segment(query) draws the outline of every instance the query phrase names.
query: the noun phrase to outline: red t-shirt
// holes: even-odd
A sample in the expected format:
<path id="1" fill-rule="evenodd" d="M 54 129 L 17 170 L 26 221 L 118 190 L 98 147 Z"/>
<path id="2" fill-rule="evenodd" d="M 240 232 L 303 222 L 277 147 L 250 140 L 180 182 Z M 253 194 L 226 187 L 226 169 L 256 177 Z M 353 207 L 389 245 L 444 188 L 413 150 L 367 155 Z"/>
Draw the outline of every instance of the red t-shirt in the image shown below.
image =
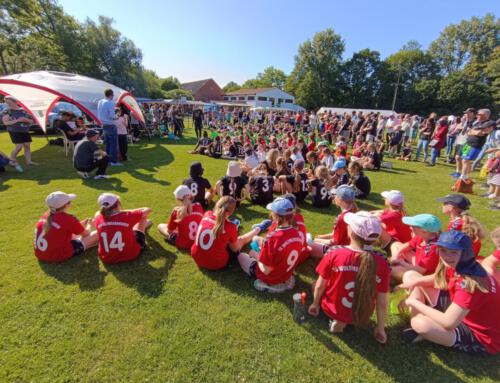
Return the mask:
<path id="1" fill-rule="evenodd" d="M 459 217 L 454 219 L 450 219 L 448 227 L 447 226 L 447 231 L 452 230 L 462 231 L 463 227 L 463 219 Z M 479 256 L 479 254 L 482 244 L 481 240 L 477 240 L 472 243 L 472 247 L 476 257 L 477 259 Z"/>
<path id="2" fill-rule="evenodd" d="M 176 247 L 183 250 L 190 249 L 195 239 L 199 223 L 203 216 L 203 207 L 198 203 L 194 203 L 192 206 L 192 212 L 181 220 L 180 222 L 177 222 L 177 210 L 174 209 L 171 214 L 168 224 L 168 228 L 169 232 L 177 232 L 175 243 Z"/>
<path id="3" fill-rule="evenodd" d="M 95 225 L 98 233 L 99 239 L 98 255 L 104 263 L 118 263 L 133 260 L 139 256 L 141 249 L 140 245 L 137 243 L 133 227 L 143 218 L 143 210 L 133 210 L 129 211 L 125 210 L 108 217 L 104 217 L 100 212 L 95 219 Z"/>
<path id="4" fill-rule="evenodd" d="M 415 236 L 409 241 L 410 246 L 415 252 L 415 258 L 414 265 L 422 267 L 426 270 L 424 274 L 425 275 L 433 274 L 439 262 L 439 258 L 437 250 L 437 246 L 435 244 L 438 238 L 438 236 L 432 239 L 427 244 L 420 236 Z"/>
<path id="5" fill-rule="evenodd" d="M 297 227 L 298 232 L 299 230 L 299 235 L 303 242 L 303 248 L 299 260 L 298 264 L 300 264 L 306 260 L 310 256 L 310 252 L 307 244 L 307 240 L 306 236 L 307 234 L 307 230 L 305 224 L 304 217 L 299 213 L 295 213 L 294 217 Z M 274 220 L 268 230 L 268 234 L 274 231 L 278 228 L 278 222 Z"/>
<path id="6" fill-rule="evenodd" d="M 255 269 L 255 274 L 257 278 L 268 284 L 273 285 L 285 282 L 289 279 L 298 263 L 303 247 L 303 241 L 298 230 L 292 227 L 279 227 L 275 230 L 267 235 L 261 248 L 259 255 L 259 261 L 263 264 L 271 268 L 271 272 L 267 275 L 262 272 L 258 266 Z"/>
<path id="7" fill-rule="evenodd" d="M 351 249 L 350 247 L 339 246 L 331 249 L 325 255 L 317 266 L 316 271 L 322 278 L 326 280 L 326 288 L 324 294 L 321 299 L 321 306 L 324 312 L 330 317 L 345 323 L 349 324 L 353 322 L 352 315 L 352 308 L 354 293 L 355 282 L 360 262 L 359 255 L 360 251 Z M 372 253 L 376 263 L 376 293 L 388 293 L 390 288 L 390 268 L 388 263 L 384 257 L 378 253 Z M 373 302 L 373 309 L 375 306 L 375 302 Z"/>
<path id="8" fill-rule="evenodd" d="M 334 245 L 342 246 L 346 246 L 350 244 L 350 239 L 348 235 L 348 226 L 344 220 L 345 214 L 351 210 L 344 210 L 337 217 L 335 221 L 332 236 L 332 241 Z"/>
<path id="9" fill-rule="evenodd" d="M 228 244 L 236 242 L 238 237 L 238 231 L 236 225 L 226 220 L 225 220 L 222 233 L 216 238 L 212 231 L 216 221 L 216 217 L 212 211 L 207 211 L 204 215 L 199 225 L 197 234 L 194 242 L 191 248 L 191 255 L 198 267 L 213 270 L 224 268 L 227 264 L 229 260 L 229 254 L 227 250 Z"/>
<path id="10" fill-rule="evenodd" d="M 494 255 L 492 256 L 498 260 L 500 260 L 500 249 L 498 249 L 494 251 L 492 255 Z"/>
<path id="11" fill-rule="evenodd" d="M 464 289 L 463 280 L 461 276 L 447 272 L 447 277 L 452 276 L 448 281 L 448 288 L 451 301 L 464 309 L 470 310 L 466 317 L 463 319 L 463 323 L 469 327 L 478 341 L 486 348 L 489 353 L 494 354 L 500 352 L 500 287 L 493 277 L 488 276 L 490 287 L 489 293 L 484 293 L 476 289 L 473 294 Z"/>
<path id="12" fill-rule="evenodd" d="M 49 214 L 47 211 L 42 216 L 38 222 L 35 229 L 34 248 L 35 255 L 39 260 L 47 262 L 62 262 L 72 257 L 73 253 L 73 248 L 71 241 L 74 235 L 79 235 L 86 230 L 78 219 L 71 215 L 63 212 L 53 214 L 52 223 L 48 232 L 44 236 L 43 231 L 43 227 Z"/>
<path id="13" fill-rule="evenodd" d="M 406 243 L 410 241 L 412 237 L 412 232 L 410 226 L 406 225 L 402 222 L 403 213 L 399 211 L 393 211 L 385 209 L 380 217 L 381 222 L 385 225 L 386 232 L 395 240 L 402 243 Z"/>
<path id="14" fill-rule="evenodd" d="M 316 146 L 316 143 L 313 141 L 312 141 L 307 145 L 308 151 L 314 151 Z"/>

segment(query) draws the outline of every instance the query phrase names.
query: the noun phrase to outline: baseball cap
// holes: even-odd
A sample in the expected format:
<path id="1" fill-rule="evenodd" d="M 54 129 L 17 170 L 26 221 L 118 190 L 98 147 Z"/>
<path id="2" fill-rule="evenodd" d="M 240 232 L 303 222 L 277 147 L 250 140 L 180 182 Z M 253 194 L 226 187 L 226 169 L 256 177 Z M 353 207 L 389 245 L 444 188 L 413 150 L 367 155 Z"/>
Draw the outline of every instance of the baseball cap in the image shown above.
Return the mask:
<path id="1" fill-rule="evenodd" d="M 471 112 L 476 113 L 476 109 L 474 108 L 468 107 L 470 108 L 468 108 L 462 113 L 467 113 Z"/>
<path id="2" fill-rule="evenodd" d="M 273 202 L 268 204 L 266 207 L 269 210 L 281 216 L 289 215 L 293 213 L 294 211 L 294 207 L 292 203 L 289 199 L 281 197 L 277 197 Z"/>
<path id="3" fill-rule="evenodd" d="M 98 198 L 97 202 L 101 208 L 106 208 L 112 206 L 119 200 L 119 196 L 116 195 L 112 193 L 102 193 Z"/>
<path id="4" fill-rule="evenodd" d="M 288 193 L 283 195 L 280 197 L 287 199 L 291 202 L 295 209 L 296 205 L 297 207 L 296 196 L 292 193 Z"/>
<path id="5" fill-rule="evenodd" d="M 449 204 L 457 207 L 462 210 L 466 210 L 470 208 L 471 204 L 470 200 L 464 196 L 460 194 L 449 194 L 444 197 L 440 198 L 436 200 L 444 204 Z"/>
<path id="6" fill-rule="evenodd" d="M 200 176 L 202 175 L 204 170 L 202 166 L 201 162 L 196 161 L 196 162 L 191 163 L 190 168 L 190 176 Z"/>
<path id="7" fill-rule="evenodd" d="M 420 214 L 418 215 L 405 217 L 404 216 L 402 220 L 404 224 L 411 226 L 418 227 L 429 232 L 439 232 L 441 228 L 441 223 L 439 219 L 435 216 L 431 214 Z"/>
<path id="8" fill-rule="evenodd" d="M 189 187 L 185 185 L 181 185 L 177 187 L 173 193 L 176 199 L 181 200 L 182 200 L 187 196 L 188 196 L 192 195 L 191 191 Z"/>
<path id="9" fill-rule="evenodd" d="M 454 269 L 460 274 L 481 277 L 487 277 L 486 271 L 476 259 L 471 240 L 467 235 L 462 232 L 454 230 L 451 230 L 446 232 L 441 233 L 438 239 L 435 243 L 437 246 L 455 250 L 461 250 L 460 259 Z"/>
<path id="10" fill-rule="evenodd" d="M 47 206 L 52 210 L 56 210 L 64 206 L 69 202 L 75 199 L 76 198 L 76 194 L 68 194 L 61 191 L 58 191 L 51 193 L 47 196 L 45 201 Z"/>
<path id="11" fill-rule="evenodd" d="M 242 171 L 241 167 L 239 163 L 235 161 L 230 161 L 228 165 L 227 171 L 226 175 L 230 177 L 237 177 L 241 175 Z"/>
<path id="12" fill-rule="evenodd" d="M 344 201 L 351 201 L 355 200 L 355 190 L 351 186 L 345 185 L 340 185 L 335 191 L 335 195 Z"/>
<path id="13" fill-rule="evenodd" d="M 318 143 L 318 147 L 323 146 L 328 147 L 329 145 L 328 141 L 321 141 Z"/>
<path id="14" fill-rule="evenodd" d="M 100 133 L 96 130 L 94 129 L 90 129 L 86 131 L 86 137 L 89 138 L 93 137 L 99 134 Z"/>
<path id="15" fill-rule="evenodd" d="M 382 230 L 379 218 L 365 211 L 361 211 L 356 213 L 346 213 L 344 217 L 344 221 L 348 224 L 353 232 L 360 237 L 365 240 L 369 241 L 376 240 L 381 234 Z"/>
<path id="16" fill-rule="evenodd" d="M 381 192 L 381 196 L 385 199 L 391 204 L 396 205 L 402 205 L 404 202 L 404 196 L 402 192 L 398 190 L 392 190 L 388 191 Z"/>
<path id="17" fill-rule="evenodd" d="M 346 163 L 345 159 L 342 158 L 334 162 L 333 167 L 333 171 L 335 171 L 341 168 L 345 168 L 346 167 Z"/>

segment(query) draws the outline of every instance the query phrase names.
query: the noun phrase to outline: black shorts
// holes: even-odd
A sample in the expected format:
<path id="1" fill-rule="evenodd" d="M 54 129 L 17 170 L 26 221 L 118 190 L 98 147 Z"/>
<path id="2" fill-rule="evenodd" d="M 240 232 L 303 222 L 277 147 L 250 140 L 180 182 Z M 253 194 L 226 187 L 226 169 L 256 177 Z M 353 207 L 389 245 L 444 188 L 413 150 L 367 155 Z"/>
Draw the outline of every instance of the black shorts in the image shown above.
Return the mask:
<path id="1" fill-rule="evenodd" d="M 83 244 L 80 240 L 71 240 L 71 242 L 73 249 L 73 256 L 77 256 L 83 254 L 85 250 L 85 248 Z"/>
<path id="2" fill-rule="evenodd" d="M 454 329 L 455 337 L 455 342 L 451 347 L 465 353 L 484 356 L 489 355 L 484 345 L 479 342 L 472 331 L 467 325 L 462 322 Z M 440 292 L 436 306 L 434 308 L 440 311 L 445 312 L 450 305 L 451 301 L 448 291 L 442 290 Z"/>
<path id="3" fill-rule="evenodd" d="M 165 238 L 165 241 L 173 245 L 175 245 L 176 240 L 177 236 L 177 233 L 171 233 L 168 238 Z"/>
<path id="4" fill-rule="evenodd" d="M 27 132 L 15 132 L 9 131 L 9 133 L 12 143 L 17 144 L 27 143 L 32 142 L 31 135 Z"/>
<path id="5" fill-rule="evenodd" d="M 134 230 L 134 233 L 136 241 L 140 246 L 141 248 L 141 252 L 145 250 L 146 246 L 146 241 L 145 235 L 143 232 L 136 230 Z"/>

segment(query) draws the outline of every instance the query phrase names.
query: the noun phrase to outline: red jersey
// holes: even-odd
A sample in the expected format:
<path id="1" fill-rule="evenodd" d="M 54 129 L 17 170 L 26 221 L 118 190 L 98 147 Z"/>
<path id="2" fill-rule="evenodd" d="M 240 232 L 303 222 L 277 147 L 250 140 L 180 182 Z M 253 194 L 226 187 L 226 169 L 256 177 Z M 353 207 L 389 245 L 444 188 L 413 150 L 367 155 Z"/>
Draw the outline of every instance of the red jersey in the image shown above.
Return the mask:
<path id="1" fill-rule="evenodd" d="M 207 211 L 204 215 L 199 225 L 197 234 L 194 242 L 191 248 L 191 255 L 198 267 L 213 270 L 224 268 L 227 264 L 229 260 L 229 254 L 227 248 L 228 244 L 236 242 L 238 237 L 238 231 L 236 225 L 226 220 L 225 220 L 222 233 L 216 238 L 213 232 L 213 229 L 216 221 L 216 217 L 212 211 Z"/>
<path id="2" fill-rule="evenodd" d="M 500 249 L 498 249 L 494 251 L 492 255 L 494 255 L 492 256 L 498 260 L 500 260 Z"/>
<path id="3" fill-rule="evenodd" d="M 419 236 L 415 236 L 409 241 L 410 248 L 415 251 L 415 258 L 414 265 L 422 267 L 426 270 L 424 275 L 428 275 L 433 274 L 437 266 L 439 261 L 439 257 L 437 251 L 437 247 L 435 244 L 438 238 L 438 236 L 432 239 L 427 243 Z"/>
<path id="4" fill-rule="evenodd" d="M 500 323 L 500 287 L 494 277 L 488 276 L 490 288 L 488 293 L 484 293 L 477 289 L 472 294 L 464 289 L 463 278 L 455 273 L 450 273 L 447 269 L 448 289 L 451 301 L 462 308 L 469 310 L 467 316 L 463 319 L 463 323 L 469 327 L 478 341 L 486 348 L 489 353 L 495 354 L 500 352 L 500 328 L 498 324 Z"/>
<path id="5" fill-rule="evenodd" d="M 270 285 L 280 284 L 286 282 L 291 276 L 295 268 L 298 264 L 299 258 L 303 248 L 303 241 L 298 230 L 292 227 L 279 227 L 275 230 L 267 235 L 261 248 L 259 255 L 259 262 L 271 268 L 271 272 L 267 275 L 262 272 L 258 266 L 255 269 L 255 274 L 258 279 Z"/>
<path id="6" fill-rule="evenodd" d="M 317 266 L 316 271 L 322 278 L 326 280 L 326 288 L 321 300 L 321 306 L 324 312 L 330 317 L 351 325 L 353 321 L 352 314 L 352 309 L 356 277 L 359 267 L 360 262 L 359 255 L 360 251 L 351 249 L 350 247 L 339 246 L 331 249 L 325 255 Z M 376 263 L 376 293 L 388 293 L 390 288 L 390 268 L 388 263 L 384 257 L 378 253 L 372 253 Z M 375 308 L 375 302 L 373 302 L 373 308 Z"/>
<path id="7" fill-rule="evenodd" d="M 139 256 L 141 248 L 136 239 L 133 227 L 143 218 L 143 210 L 132 210 L 130 211 L 124 210 L 110 216 L 106 217 L 99 213 L 95 219 L 95 224 L 98 234 L 99 240 L 98 255 L 104 263 L 118 263 L 133 260 Z"/>
<path id="8" fill-rule="evenodd" d="M 463 227 L 463 219 L 459 217 L 454 219 L 450 219 L 449 224 L 447 228 L 447 231 L 452 230 L 462 231 Z M 479 256 L 479 254 L 482 244 L 481 240 L 477 240 L 472 242 L 472 247 L 476 257 L 477 259 Z"/>
<path id="9" fill-rule="evenodd" d="M 199 224 L 203 216 L 203 209 L 200 203 L 194 203 L 192 206 L 192 212 L 181 220 L 180 222 L 177 222 L 177 211 L 175 208 L 172 212 L 168 224 L 168 228 L 169 232 L 177 232 L 175 243 L 176 248 L 184 250 L 190 249 L 195 239 Z"/>
<path id="10" fill-rule="evenodd" d="M 406 225 L 402 222 L 403 213 L 399 211 L 393 211 L 386 209 L 382 213 L 380 217 L 381 222 L 385 225 L 385 230 L 394 240 L 402 243 L 406 243 L 410 241 L 412 237 L 412 232 L 410 226 Z"/>
<path id="11" fill-rule="evenodd" d="M 316 145 L 315 141 L 311 141 L 307 146 L 308 151 L 314 151 L 316 147 Z"/>
<path id="12" fill-rule="evenodd" d="M 307 240 L 306 236 L 307 234 L 307 230 L 305 224 L 304 217 L 299 213 L 295 213 L 294 217 L 297 227 L 295 228 L 299 231 L 299 235 L 303 242 L 303 248 L 300 255 L 298 264 L 300 264 L 306 260 L 310 256 L 310 252 L 307 244 Z M 274 231 L 278 228 L 278 222 L 274 220 L 268 230 L 268 234 Z"/>
<path id="13" fill-rule="evenodd" d="M 61 262 L 70 258 L 73 254 L 73 248 L 71 241 L 74 235 L 79 235 L 86 230 L 78 219 L 71 215 L 64 212 L 56 213 L 52 215 L 52 222 L 49 230 L 45 235 L 43 232 L 43 227 L 49 214 L 48 211 L 42 215 L 35 228 L 34 249 L 35 255 L 39 260 L 47 262 Z"/>
<path id="14" fill-rule="evenodd" d="M 335 221 L 332 236 L 332 241 L 334 245 L 342 246 L 346 246 L 350 244 L 350 239 L 348 235 L 348 226 L 344 219 L 345 214 L 351 210 L 343 210 L 340 215 L 338 215 Z"/>

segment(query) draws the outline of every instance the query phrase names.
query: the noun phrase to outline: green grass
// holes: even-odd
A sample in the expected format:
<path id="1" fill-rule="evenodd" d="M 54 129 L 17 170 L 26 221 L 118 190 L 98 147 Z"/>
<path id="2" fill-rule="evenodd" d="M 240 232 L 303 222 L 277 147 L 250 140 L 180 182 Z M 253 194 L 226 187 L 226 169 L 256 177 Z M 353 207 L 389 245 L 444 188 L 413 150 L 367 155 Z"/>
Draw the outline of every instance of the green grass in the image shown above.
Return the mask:
<path id="1" fill-rule="evenodd" d="M 148 250 L 136 262 L 106 267 L 99 261 L 95 250 L 60 265 L 41 265 L 32 254 L 33 228 L 44 209 L 44 197 L 52 191 L 61 190 L 78 194 L 72 210 L 78 218 L 91 217 L 95 211 L 97 195 L 106 190 L 121 194 L 125 207 L 152 206 L 154 224 L 165 222 L 174 203 L 172 192 L 187 174 L 189 163 L 195 159 L 203 161 L 207 177 L 214 183 L 225 172 L 226 162 L 185 154 L 192 146 L 193 138 L 174 144 L 159 139 L 132 146 L 129 151 L 133 161 L 125 167 L 110 169 L 111 179 L 99 181 L 81 181 L 72 170 L 70 159 L 65 157 L 61 147 L 49 146 L 45 137 L 34 137 L 33 159 L 41 165 L 16 175 L 12 170 L 0 175 L 0 345 L 0 382 L 144 382 L 190 381 L 205 382 L 243 381 L 258 382 L 295 382 L 378 381 L 411 382 L 500 381 L 499 357 L 483 359 L 470 357 L 426 343 L 410 346 L 400 341 L 400 331 L 407 326 L 398 316 L 390 316 L 388 326 L 389 343 L 384 346 L 377 344 L 367 331 L 353 331 L 334 337 L 327 333 L 327 318 L 309 319 L 302 326 L 293 322 L 291 312 L 291 294 L 274 296 L 255 292 L 250 281 L 236 265 L 220 272 L 203 272 L 197 269 L 190 256 L 165 243 L 154 229 L 148 237 Z M 451 167 L 442 165 L 429 169 L 418 163 L 395 162 L 395 169 L 370 174 L 374 193 L 359 205 L 366 209 L 380 208 L 383 201 L 377 193 L 389 189 L 399 189 L 405 192 L 409 214 L 428 212 L 440 214 L 440 205 L 434 199 L 449 192 Z M 314 234 L 330 232 L 336 208 L 318 211 L 307 204 L 303 209 L 308 230 Z M 500 215 L 487 209 L 487 201 L 472 195 L 473 212 L 490 230 L 498 224 Z M 263 208 L 245 202 L 236 215 L 243 220 L 243 231 L 267 215 Z M 315 275 L 315 262 L 311 260 L 298 268 L 298 285 L 294 291 L 308 290 Z M 6 133 L 0 133 L 0 149 L 8 153 L 12 147 Z M 483 255 L 489 254 L 493 247 L 486 239 Z"/>

